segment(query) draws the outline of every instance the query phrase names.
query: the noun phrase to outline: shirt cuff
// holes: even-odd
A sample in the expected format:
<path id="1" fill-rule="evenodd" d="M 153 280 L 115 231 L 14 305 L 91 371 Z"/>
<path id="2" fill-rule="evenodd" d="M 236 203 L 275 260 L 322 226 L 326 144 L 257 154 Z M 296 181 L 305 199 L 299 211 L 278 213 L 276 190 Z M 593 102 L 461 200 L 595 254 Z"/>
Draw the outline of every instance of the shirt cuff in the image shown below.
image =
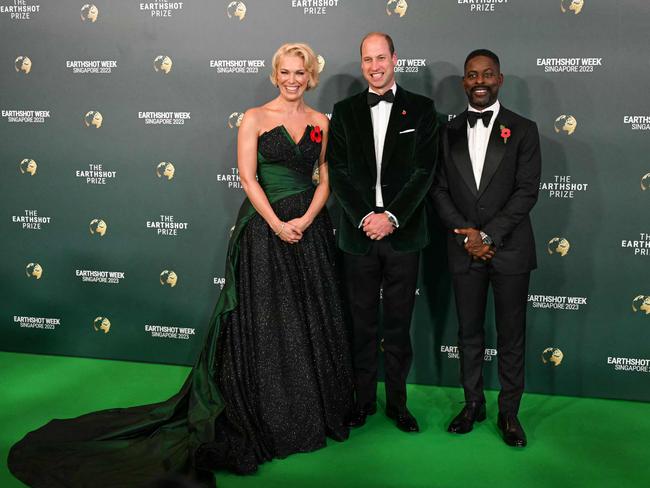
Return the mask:
<path id="1" fill-rule="evenodd" d="M 489 238 L 488 233 L 487 235 L 484 231 L 480 231 L 481 238 L 484 239 L 487 237 Z M 468 237 L 466 236 L 463 241 L 465 244 L 468 240 Z"/>
<path id="2" fill-rule="evenodd" d="M 390 212 L 386 210 L 385 209 L 385 213 L 394 220 L 394 222 L 393 224 L 395 228 L 399 228 L 399 222 L 395 215 Z"/>
<path id="3" fill-rule="evenodd" d="M 364 222 L 366 218 L 374 213 L 375 212 L 370 212 L 364 216 L 361 220 L 358 226 L 358 228 L 362 228 Z"/>

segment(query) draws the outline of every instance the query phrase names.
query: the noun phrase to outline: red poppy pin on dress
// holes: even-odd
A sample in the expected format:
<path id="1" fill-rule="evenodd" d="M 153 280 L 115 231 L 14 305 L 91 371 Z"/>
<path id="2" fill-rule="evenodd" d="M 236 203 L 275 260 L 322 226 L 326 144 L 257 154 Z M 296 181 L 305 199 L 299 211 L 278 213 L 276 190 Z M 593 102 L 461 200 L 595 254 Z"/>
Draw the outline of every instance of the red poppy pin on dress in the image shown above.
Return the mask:
<path id="1" fill-rule="evenodd" d="M 311 131 L 310 133 L 310 137 L 311 141 L 317 143 L 321 143 L 322 139 L 322 132 L 319 126 L 314 126 Z"/>

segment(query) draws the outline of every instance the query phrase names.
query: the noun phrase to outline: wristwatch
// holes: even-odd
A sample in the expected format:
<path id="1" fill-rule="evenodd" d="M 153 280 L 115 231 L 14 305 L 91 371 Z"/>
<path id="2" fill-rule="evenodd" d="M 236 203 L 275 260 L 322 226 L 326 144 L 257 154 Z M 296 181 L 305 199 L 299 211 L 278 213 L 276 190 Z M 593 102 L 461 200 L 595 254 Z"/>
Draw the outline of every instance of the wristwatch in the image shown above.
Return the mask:
<path id="1" fill-rule="evenodd" d="M 388 221 L 395 227 L 397 227 L 398 226 L 396 218 L 393 215 L 387 214 Z"/>
<path id="2" fill-rule="evenodd" d="M 482 240 L 483 244 L 490 246 L 491 246 L 494 244 L 492 239 L 491 239 L 489 235 L 482 231 L 480 231 L 480 233 Z"/>

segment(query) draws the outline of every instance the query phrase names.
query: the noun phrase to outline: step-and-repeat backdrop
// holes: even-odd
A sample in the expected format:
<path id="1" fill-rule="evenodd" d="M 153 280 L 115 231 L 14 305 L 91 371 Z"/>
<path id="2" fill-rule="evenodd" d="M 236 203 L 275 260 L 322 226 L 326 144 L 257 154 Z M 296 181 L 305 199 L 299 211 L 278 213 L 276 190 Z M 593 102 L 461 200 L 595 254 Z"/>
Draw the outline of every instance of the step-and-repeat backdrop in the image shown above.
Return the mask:
<path id="1" fill-rule="evenodd" d="M 379 29 L 393 35 L 398 53 L 397 81 L 406 88 L 433 97 L 445 119 L 462 111 L 467 103 L 461 87 L 462 64 L 469 50 L 486 47 L 500 54 L 505 80 L 500 99 L 504 105 L 538 122 L 542 141 L 543 169 L 539 201 L 533 213 L 539 263 L 530 287 L 527 353 L 528 391 L 650 400 L 650 168 L 649 143 L 650 5 L 646 0 L 248 0 L 138 1 L 0 0 L 0 348 L 5 350 L 183 364 L 191 364 L 201 346 L 212 310 L 222 286 L 227 239 L 243 196 L 237 173 L 236 138 L 243 111 L 277 95 L 268 78 L 272 53 L 285 41 L 309 42 L 320 56 L 321 85 L 306 98 L 313 107 L 329 115 L 335 102 L 364 88 L 359 66 L 359 41 L 366 32 Z M 458 361 L 455 312 L 441 237 L 423 253 L 412 335 L 416 351 L 410 382 L 458 385 Z M 485 358 L 487 383 L 496 388 L 497 351 L 493 318 L 488 318 Z"/>

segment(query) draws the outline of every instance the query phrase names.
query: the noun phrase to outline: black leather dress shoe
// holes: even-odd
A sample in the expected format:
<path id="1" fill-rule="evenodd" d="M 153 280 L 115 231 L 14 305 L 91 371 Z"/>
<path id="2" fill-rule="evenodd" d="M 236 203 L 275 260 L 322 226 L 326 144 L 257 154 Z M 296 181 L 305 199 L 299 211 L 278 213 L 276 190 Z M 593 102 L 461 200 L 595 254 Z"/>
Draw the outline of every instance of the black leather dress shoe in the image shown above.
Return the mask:
<path id="1" fill-rule="evenodd" d="M 347 421 L 347 426 L 353 428 L 362 426 L 365 424 L 367 416 L 372 415 L 376 413 L 376 403 L 372 403 L 361 406 L 357 406 Z"/>
<path id="2" fill-rule="evenodd" d="M 415 417 L 407 410 L 401 411 L 395 411 L 397 410 L 386 408 L 386 416 L 396 421 L 396 426 L 401 430 L 408 433 L 414 433 L 420 431 L 419 426 Z"/>
<path id="3" fill-rule="evenodd" d="M 467 402 L 465 406 L 457 416 L 452 421 L 449 425 L 447 430 L 452 433 L 463 434 L 470 432 L 473 428 L 474 422 L 483 422 L 486 418 L 486 408 L 484 403 L 480 402 Z"/>
<path id="4" fill-rule="evenodd" d="M 504 441 L 507 445 L 515 447 L 525 447 L 527 443 L 526 435 L 516 415 L 514 414 L 505 414 L 499 413 L 497 425 L 501 432 Z"/>

